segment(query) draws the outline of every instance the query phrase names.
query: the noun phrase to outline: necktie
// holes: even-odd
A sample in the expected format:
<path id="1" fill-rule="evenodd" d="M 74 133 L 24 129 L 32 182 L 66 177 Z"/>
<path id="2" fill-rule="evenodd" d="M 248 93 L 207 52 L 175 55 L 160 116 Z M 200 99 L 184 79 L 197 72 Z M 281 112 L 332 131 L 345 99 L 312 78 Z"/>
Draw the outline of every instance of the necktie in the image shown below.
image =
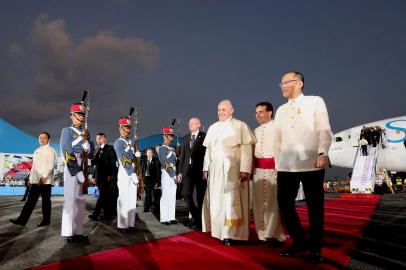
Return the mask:
<path id="1" fill-rule="evenodd" d="M 149 172 L 150 164 L 151 162 L 149 158 L 147 161 L 147 167 L 146 171 L 145 176 L 150 176 Z"/>
<path id="2" fill-rule="evenodd" d="M 195 142 L 195 139 L 196 135 L 192 135 L 191 138 L 190 144 L 190 148 L 192 149 Z"/>

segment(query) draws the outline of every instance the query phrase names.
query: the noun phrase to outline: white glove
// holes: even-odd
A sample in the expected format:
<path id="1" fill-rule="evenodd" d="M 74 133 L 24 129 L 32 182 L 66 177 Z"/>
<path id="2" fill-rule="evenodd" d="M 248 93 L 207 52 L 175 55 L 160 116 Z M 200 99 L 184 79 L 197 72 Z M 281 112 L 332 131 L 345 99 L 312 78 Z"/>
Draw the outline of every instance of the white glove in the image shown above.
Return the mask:
<path id="1" fill-rule="evenodd" d="M 82 171 L 81 171 L 76 175 L 78 179 L 78 180 L 80 183 L 84 183 L 85 179 L 84 175 Z"/>
<path id="2" fill-rule="evenodd" d="M 136 152 L 135 153 L 135 157 L 140 158 L 141 157 L 141 153 L 142 152 L 138 151 Z"/>
<path id="3" fill-rule="evenodd" d="M 90 144 L 88 142 L 84 142 L 82 145 L 82 146 L 85 152 L 86 150 L 87 154 L 90 150 Z"/>
<path id="4" fill-rule="evenodd" d="M 133 183 L 133 184 L 137 185 L 138 183 L 138 178 L 136 174 L 134 173 L 133 172 L 130 176 L 131 180 Z"/>

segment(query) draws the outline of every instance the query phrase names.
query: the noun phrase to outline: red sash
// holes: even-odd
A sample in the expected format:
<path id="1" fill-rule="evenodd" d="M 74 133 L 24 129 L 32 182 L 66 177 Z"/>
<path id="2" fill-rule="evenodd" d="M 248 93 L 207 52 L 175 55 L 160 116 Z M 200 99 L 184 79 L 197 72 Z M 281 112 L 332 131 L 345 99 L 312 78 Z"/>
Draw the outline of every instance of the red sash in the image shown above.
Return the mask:
<path id="1" fill-rule="evenodd" d="M 255 158 L 255 168 L 264 169 L 275 169 L 275 162 L 274 158 Z"/>

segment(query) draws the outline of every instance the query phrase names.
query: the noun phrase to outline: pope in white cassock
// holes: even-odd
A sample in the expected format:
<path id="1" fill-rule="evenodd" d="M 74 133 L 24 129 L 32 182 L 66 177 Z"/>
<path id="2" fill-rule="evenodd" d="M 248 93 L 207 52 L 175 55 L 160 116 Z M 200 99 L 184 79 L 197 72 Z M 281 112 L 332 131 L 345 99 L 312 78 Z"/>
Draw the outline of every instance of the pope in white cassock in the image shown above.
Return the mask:
<path id="1" fill-rule="evenodd" d="M 210 126 L 203 144 L 206 148 L 203 171 L 204 171 L 203 179 L 207 179 L 208 183 L 203 205 L 202 218 L 202 228 L 203 232 L 210 232 L 213 237 L 223 240 L 226 245 L 231 245 L 232 240 L 248 240 L 249 230 L 249 188 L 248 181 L 252 166 L 252 145 L 256 143 L 255 137 L 247 124 L 232 117 L 233 111 L 233 106 L 229 100 L 222 100 L 218 106 L 218 113 L 219 121 Z"/>

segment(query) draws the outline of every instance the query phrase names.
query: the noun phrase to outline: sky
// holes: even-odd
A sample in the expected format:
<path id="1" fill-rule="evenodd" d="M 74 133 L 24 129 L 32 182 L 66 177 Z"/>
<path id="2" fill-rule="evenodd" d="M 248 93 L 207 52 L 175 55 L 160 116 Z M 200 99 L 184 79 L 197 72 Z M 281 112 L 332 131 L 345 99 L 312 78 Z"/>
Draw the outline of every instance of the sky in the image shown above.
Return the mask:
<path id="1" fill-rule="evenodd" d="M 159 1 L 101 0 L 96 1 L 20 0 L 0 1 L 0 117 L 35 137 L 42 130 L 49 131 L 54 139 L 58 139 L 62 128 L 69 125 L 69 105 L 80 100 L 84 89 L 90 92 L 89 128 L 92 133 L 105 132 L 111 141 L 118 136 L 117 121 L 120 116 L 127 115 L 131 106 L 137 107 L 139 116 L 139 137 L 158 133 L 176 117 L 179 121 L 176 130 L 182 134 L 187 133 L 187 121 L 194 116 L 199 117 L 205 129 L 217 120 L 217 103 L 223 99 L 231 99 L 235 110 L 234 117 L 246 122 L 254 129 L 257 125 L 255 118 L 255 105 L 261 101 L 270 101 L 276 108 L 285 102 L 278 86 L 282 74 L 289 70 L 298 70 L 305 75 L 304 94 L 323 96 L 328 109 L 333 133 L 364 123 L 405 115 L 406 87 L 406 0 L 353 0 L 217 1 L 212 0 L 200 1 Z"/>

